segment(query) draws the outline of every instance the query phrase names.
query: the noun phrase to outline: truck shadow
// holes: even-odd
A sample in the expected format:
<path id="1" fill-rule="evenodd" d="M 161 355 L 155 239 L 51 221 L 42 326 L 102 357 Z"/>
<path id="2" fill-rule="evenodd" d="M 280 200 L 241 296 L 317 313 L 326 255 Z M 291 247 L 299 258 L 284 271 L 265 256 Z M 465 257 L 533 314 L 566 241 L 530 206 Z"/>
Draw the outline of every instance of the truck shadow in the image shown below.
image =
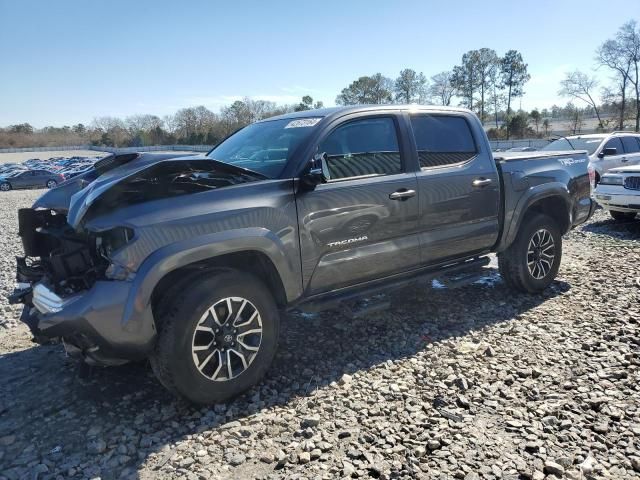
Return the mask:
<path id="1" fill-rule="evenodd" d="M 540 304 L 569 290 L 569 284 L 557 281 L 542 295 L 513 294 L 505 289 L 494 270 L 483 284 L 474 284 L 454 291 L 420 286 L 407 288 L 394 294 L 391 309 L 354 321 L 335 311 L 316 315 L 292 314 L 283 319 L 280 347 L 272 368 L 263 382 L 229 404 L 198 408 L 175 399 L 158 384 L 146 363 L 104 369 L 96 368 L 85 378 L 79 378 L 72 362 L 65 358 L 61 346 L 36 347 L 4 355 L 0 362 L 0 472 L 13 472 L 17 479 L 40 463 L 46 465 L 49 472 L 69 476 L 112 478 L 152 478 L 156 475 L 141 475 L 139 470 L 143 464 L 160 476 L 162 466 L 179 454 L 173 445 L 187 437 L 230 427 L 231 422 L 256 414 L 253 424 L 278 406 L 297 407 L 304 404 L 306 410 L 314 411 L 314 393 L 339 381 L 344 374 L 355 374 L 412 356 L 437 345 L 449 348 L 447 339 L 466 335 L 466 345 L 482 354 L 490 345 L 481 344 L 475 332 L 499 323 L 515 320 Z M 211 461 L 216 465 L 224 461 L 222 446 Z M 427 398 L 423 401 L 446 403 L 454 399 Z M 260 464 L 270 472 L 275 466 Z"/>

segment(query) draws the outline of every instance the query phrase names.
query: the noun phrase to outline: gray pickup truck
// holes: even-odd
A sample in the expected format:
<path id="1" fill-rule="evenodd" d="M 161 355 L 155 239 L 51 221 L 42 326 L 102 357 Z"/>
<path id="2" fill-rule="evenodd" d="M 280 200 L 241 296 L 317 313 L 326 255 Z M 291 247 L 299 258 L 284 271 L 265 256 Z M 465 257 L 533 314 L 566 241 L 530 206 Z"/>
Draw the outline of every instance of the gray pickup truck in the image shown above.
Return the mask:
<path id="1" fill-rule="evenodd" d="M 111 365 L 147 357 L 163 386 L 199 404 L 224 401 L 254 385 L 265 374 L 277 349 L 280 313 L 292 309 L 325 309 L 339 306 L 358 316 L 358 299 L 410 283 L 454 274 L 472 276 L 488 263 L 487 253 L 496 252 L 506 286 L 534 294 L 551 284 L 561 263 L 562 235 L 593 213 L 586 152 L 512 153 L 494 157 L 479 120 L 464 109 L 414 106 L 363 106 L 298 112 L 264 120 L 242 128 L 205 155 L 134 154 L 110 156 L 98 162 L 93 169 L 45 193 L 31 208 L 19 210 L 19 231 L 26 256 L 17 258 L 18 286 L 11 301 L 25 303 L 22 318 L 39 342 L 61 337 L 68 352 L 94 364 Z"/>

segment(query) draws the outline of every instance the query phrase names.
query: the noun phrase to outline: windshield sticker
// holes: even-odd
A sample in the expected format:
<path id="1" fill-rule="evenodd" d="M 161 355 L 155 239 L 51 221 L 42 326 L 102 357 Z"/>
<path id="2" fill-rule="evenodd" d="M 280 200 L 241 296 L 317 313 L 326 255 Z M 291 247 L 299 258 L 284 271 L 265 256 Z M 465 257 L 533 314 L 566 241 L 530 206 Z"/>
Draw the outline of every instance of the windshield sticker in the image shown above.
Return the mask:
<path id="1" fill-rule="evenodd" d="M 315 117 L 313 118 L 305 118 L 301 119 L 293 120 L 287 124 L 284 128 L 295 128 L 312 127 L 316 125 L 321 119 L 321 117 Z"/>

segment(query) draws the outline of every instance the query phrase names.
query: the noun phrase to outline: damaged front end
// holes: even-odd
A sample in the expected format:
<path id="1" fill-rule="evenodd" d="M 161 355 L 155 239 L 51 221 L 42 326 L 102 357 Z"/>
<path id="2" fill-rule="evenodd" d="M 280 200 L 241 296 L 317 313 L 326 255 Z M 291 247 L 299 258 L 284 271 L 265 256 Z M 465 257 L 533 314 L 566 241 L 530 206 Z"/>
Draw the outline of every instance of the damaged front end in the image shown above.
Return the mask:
<path id="1" fill-rule="evenodd" d="M 19 232 L 24 248 L 24 256 L 17 257 L 17 288 L 9 301 L 25 305 L 21 320 L 28 325 L 39 344 L 55 339 L 62 339 L 69 354 L 78 355 L 91 363 L 110 365 L 144 357 L 153 345 L 156 333 L 150 308 L 131 304 L 132 285 L 136 275 L 135 266 L 119 260 L 118 254 L 137 242 L 136 232 L 130 227 L 126 208 L 143 203 L 207 191 L 260 179 L 257 175 L 226 166 L 207 158 L 184 157 L 177 160 L 169 155 L 147 154 L 133 154 L 108 157 L 89 172 L 45 193 L 32 207 L 18 210 Z M 124 213 L 115 220 L 104 220 L 119 211 Z"/>
<path id="2" fill-rule="evenodd" d="M 19 234 L 22 240 L 25 257 L 18 257 L 17 280 L 21 283 L 35 283 L 45 278 L 57 295 L 67 295 L 90 288 L 98 277 L 103 276 L 108 264 L 97 248 L 97 237 L 89 233 L 79 233 L 69 226 L 66 215 L 50 210 L 40 210 L 27 208 L 19 210 Z"/>

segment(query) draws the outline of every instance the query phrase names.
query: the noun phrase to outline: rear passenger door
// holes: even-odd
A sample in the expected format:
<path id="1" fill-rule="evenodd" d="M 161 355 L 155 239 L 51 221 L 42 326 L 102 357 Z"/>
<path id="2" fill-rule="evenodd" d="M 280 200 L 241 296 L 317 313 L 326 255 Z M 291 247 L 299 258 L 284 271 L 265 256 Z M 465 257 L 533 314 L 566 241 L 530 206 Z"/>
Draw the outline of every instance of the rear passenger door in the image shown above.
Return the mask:
<path id="1" fill-rule="evenodd" d="M 401 118 L 394 114 L 387 113 L 378 115 L 358 115 L 339 120 L 322 135 L 317 147 L 318 152 L 327 154 L 325 173 L 330 179 L 311 191 L 300 191 L 297 196 L 298 216 L 304 285 L 308 294 L 315 294 L 380 278 L 414 268 L 420 263 L 420 249 L 417 231 L 418 201 L 415 165 L 408 165 L 406 152 L 399 135 Z"/>
<path id="2" fill-rule="evenodd" d="M 420 216 L 419 225 L 422 250 L 422 261 L 427 264 L 435 264 L 489 250 L 497 240 L 499 229 L 499 179 L 493 157 L 485 141 L 475 141 L 483 132 L 473 133 L 472 124 L 466 117 L 459 114 L 421 113 L 417 112 L 409 115 L 414 135 L 416 151 L 420 166 L 417 176 L 420 199 Z"/>
<path id="3" fill-rule="evenodd" d="M 630 136 L 622 136 L 621 139 L 624 149 L 624 155 L 621 161 L 623 166 L 634 165 L 640 164 L 640 137 Z"/>

